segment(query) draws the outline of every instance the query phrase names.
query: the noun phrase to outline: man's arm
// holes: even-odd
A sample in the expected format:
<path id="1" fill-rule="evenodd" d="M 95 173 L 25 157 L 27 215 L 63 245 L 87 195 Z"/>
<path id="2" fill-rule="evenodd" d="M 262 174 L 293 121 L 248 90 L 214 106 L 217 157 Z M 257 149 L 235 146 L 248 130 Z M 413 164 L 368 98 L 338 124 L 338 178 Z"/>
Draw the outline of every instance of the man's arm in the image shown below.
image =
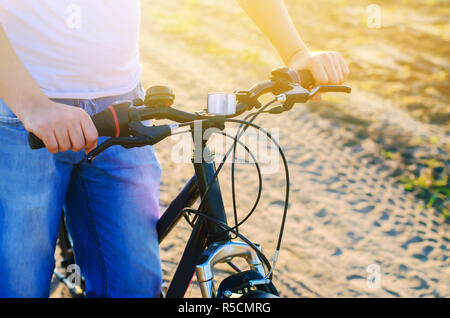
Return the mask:
<path id="1" fill-rule="evenodd" d="M 297 70 L 310 70 L 318 84 L 336 84 L 341 83 L 345 80 L 349 73 L 348 67 L 339 53 L 335 52 L 310 52 L 301 39 L 289 15 L 283 0 L 237 0 L 243 9 L 272 43 L 286 65 Z"/>
<path id="2" fill-rule="evenodd" d="M 38 85 L 24 66 L 16 54 L 2 26 L 0 25 L 0 98 L 5 102 L 21 121 L 27 131 L 32 132 L 44 142 L 48 150 L 53 153 L 60 151 L 66 151 L 70 149 L 78 151 L 84 148 L 88 150 L 96 146 L 97 137 L 97 131 L 88 114 L 81 109 L 53 102 L 47 98 Z"/>

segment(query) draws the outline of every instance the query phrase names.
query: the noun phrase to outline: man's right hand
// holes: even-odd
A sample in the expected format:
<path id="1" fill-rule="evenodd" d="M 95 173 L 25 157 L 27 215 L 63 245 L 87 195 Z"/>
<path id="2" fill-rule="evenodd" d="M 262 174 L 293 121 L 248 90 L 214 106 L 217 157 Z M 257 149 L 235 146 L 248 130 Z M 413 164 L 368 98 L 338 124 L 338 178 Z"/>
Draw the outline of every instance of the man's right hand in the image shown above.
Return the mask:
<path id="1" fill-rule="evenodd" d="M 45 100 L 27 109 L 26 114 L 22 115 L 18 114 L 19 119 L 22 121 L 26 130 L 33 133 L 43 141 L 48 151 L 52 153 L 63 152 L 70 150 L 77 152 L 83 149 L 87 153 L 97 146 L 98 133 L 89 115 L 83 109 L 54 102 L 49 100 Z"/>

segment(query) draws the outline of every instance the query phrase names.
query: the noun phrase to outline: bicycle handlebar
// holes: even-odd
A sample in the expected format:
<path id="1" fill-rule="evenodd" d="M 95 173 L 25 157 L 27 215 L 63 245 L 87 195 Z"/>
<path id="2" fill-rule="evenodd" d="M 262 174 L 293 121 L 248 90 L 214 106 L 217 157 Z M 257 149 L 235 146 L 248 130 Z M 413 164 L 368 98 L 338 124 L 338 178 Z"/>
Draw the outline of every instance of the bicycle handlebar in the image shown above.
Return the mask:
<path id="1" fill-rule="evenodd" d="M 303 103 L 309 100 L 313 96 L 321 92 L 342 92 L 351 93 L 351 87 L 337 85 L 319 86 L 314 87 L 315 83 L 312 74 L 308 71 L 303 71 L 297 72 L 291 69 L 285 68 L 280 68 L 273 71 L 270 81 L 261 82 L 255 85 L 247 91 L 235 91 L 237 102 L 235 114 L 227 116 L 213 116 L 206 113 L 191 113 L 163 105 L 147 105 L 140 107 L 135 107 L 133 102 L 129 101 L 119 102 L 112 105 L 103 111 L 91 117 L 94 124 L 98 131 L 99 136 L 106 136 L 118 138 L 130 138 L 130 122 L 139 122 L 151 119 L 167 119 L 179 123 L 191 122 L 197 120 L 216 118 L 234 118 L 253 108 L 261 108 L 258 98 L 267 93 L 271 93 L 277 96 L 277 100 L 281 101 L 285 110 L 289 110 L 296 103 Z M 46 146 L 34 133 L 28 133 L 28 140 L 29 144 L 32 149 L 40 149 Z M 146 134 L 151 134 L 149 130 L 157 127 L 146 127 Z"/>

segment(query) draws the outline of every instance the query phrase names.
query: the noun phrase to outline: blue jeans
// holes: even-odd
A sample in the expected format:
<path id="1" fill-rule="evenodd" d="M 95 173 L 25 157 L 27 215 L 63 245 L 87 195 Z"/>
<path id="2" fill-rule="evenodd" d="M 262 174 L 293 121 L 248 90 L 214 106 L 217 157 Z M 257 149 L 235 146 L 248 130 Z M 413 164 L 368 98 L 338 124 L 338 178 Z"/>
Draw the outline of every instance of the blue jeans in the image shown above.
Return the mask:
<path id="1" fill-rule="evenodd" d="M 88 297 L 159 297 L 162 278 L 156 224 L 159 217 L 159 189 L 161 169 L 152 147 L 125 149 L 120 146 L 114 146 L 97 157 L 92 165 L 88 164 L 83 151 L 52 154 L 45 149 L 32 151 L 27 144 L 27 133 L 21 123 L 0 98 L 0 297 L 48 297 L 54 265 L 54 254 L 61 217 L 61 208 L 65 208 L 67 225 L 73 242 L 76 261 L 86 279 L 86 293 Z M 61 103 L 83 108 L 91 115 L 101 111 L 115 101 L 135 99 L 144 92 L 139 87 L 128 94 L 91 100 L 55 100 Z"/>

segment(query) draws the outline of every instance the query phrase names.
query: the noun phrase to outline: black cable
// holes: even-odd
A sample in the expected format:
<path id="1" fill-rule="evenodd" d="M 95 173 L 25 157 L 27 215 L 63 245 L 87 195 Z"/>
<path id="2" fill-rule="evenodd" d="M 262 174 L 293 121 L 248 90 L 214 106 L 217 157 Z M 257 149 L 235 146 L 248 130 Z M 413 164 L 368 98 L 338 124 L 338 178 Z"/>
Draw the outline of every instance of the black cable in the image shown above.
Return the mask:
<path id="1" fill-rule="evenodd" d="M 264 132 L 269 138 L 277 147 L 281 156 L 285 170 L 286 187 L 284 207 L 281 225 L 276 250 L 278 252 L 281 248 L 281 244 L 283 236 L 286 219 L 289 200 L 290 184 L 290 179 L 288 166 L 286 158 L 281 148 L 277 142 L 273 138 L 269 133 L 259 126 L 254 124 L 251 122 L 245 122 L 241 120 L 231 119 L 209 119 L 206 121 L 220 121 L 231 122 L 242 123 L 246 125 L 246 127 L 251 126 Z M 253 120 L 258 115 L 266 108 L 271 104 L 269 103 L 261 109 L 255 114 Z"/>
<path id="2" fill-rule="evenodd" d="M 281 249 L 281 244 L 283 236 L 286 219 L 289 200 L 290 185 L 290 181 L 289 172 L 287 161 L 283 151 L 279 145 L 273 138 L 270 134 L 261 127 L 253 123 L 254 119 L 260 114 L 268 107 L 277 100 L 272 100 L 253 115 L 252 121 L 246 121 L 234 119 L 217 118 L 213 118 L 202 120 L 200 122 L 233 122 L 238 123 L 245 126 L 244 133 L 248 127 L 251 126 L 256 129 L 263 131 L 266 135 L 277 147 L 281 157 L 282 158 L 285 171 L 286 185 L 285 199 L 283 213 L 278 240 L 274 257 L 274 265 L 277 259 L 279 250 Z M 236 145 L 236 141 L 224 157 L 224 159 L 217 169 L 201 200 L 197 213 L 198 215 L 202 214 L 201 209 L 204 203 L 204 199 L 209 191 L 213 183 L 217 178 L 218 174 L 222 168 L 228 156 L 231 151 Z M 192 125 L 192 122 L 188 123 L 180 124 L 180 127 L 190 125 Z M 272 277 L 273 274 L 270 270 L 268 276 Z M 238 140 L 242 135 L 236 136 L 236 140 Z M 235 235 L 241 237 L 240 233 Z M 213 218 L 207 217 L 211 220 Z M 228 232 L 227 230 L 222 232 Z M 233 232 L 237 231 L 230 231 Z"/>
<path id="3" fill-rule="evenodd" d="M 250 126 L 259 130 L 263 131 L 266 135 L 277 147 L 283 162 L 284 168 L 285 169 L 286 187 L 284 207 L 280 231 L 277 244 L 276 251 L 280 250 L 286 220 L 289 198 L 290 186 L 290 182 L 289 171 L 287 161 L 283 151 L 279 145 L 270 134 L 261 127 L 255 124 L 241 120 L 236 119 L 216 118 L 209 118 L 211 119 L 200 120 L 203 122 L 231 122 L 243 124 L 247 127 Z M 211 187 L 213 181 L 214 182 L 217 177 L 218 173 L 223 166 L 224 162 L 223 160 L 213 177 L 211 182 L 201 200 L 199 208 L 197 213 L 200 213 L 202 205 L 205 201 L 203 200 Z M 260 110 L 255 116 L 262 112 L 262 111 L 271 104 L 269 103 Z M 190 125 L 193 123 L 185 123 L 180 125 L 180 127 Z M 227 157 L 232 148 L 223 159 L 226 160 Z M 239 138 L 240 136 L 236 137 Z"/>
<path id="4" fill-rule="evenodd" d="M 236 202 L 235 181 L 235 171 L 236 149 L 236 141 L 233 145 L 233 153 L 231 169 L 231 180 L 232 192 L 233 212 L 235 221 L 236 235 L 239 234 L 239 225 L 246 221 L 250 216 L 253 212 L 253 208 L 248 215 L 248 217 L 244 218 L 244 221 L 239 224 L 238 225 L 237 216 L 237 206 Z M 234 139 L 237 141 L 237 136 L 239 135 L 242 124 L 239 127 L 238 131 Z M 260 186 L 259 190 L 258 195 L 257 202 L 259 202 L 259 197 L 261 194 L 262 190 Z M 254 114 L 250 114 L 242 120 L 246 121 Z M 254 209 L 256 209 L 256 205 L 255 204 Z M 261 185 L 262 181 L 260 181 L 260 185 Z"/>
<path id="5" fill-rule="evenodd" d="M 238 227 L 246 221 L 250 217 L 253 212 L 253 210 L 249 213 L 247 217 L 243 219 L 243 221 L 238 224 L 237 221 L 237 207 L 236 203 L 235 182 L 235 170 L 236 148 L 236 141 L 233 145 L 233 155 L 231 169 L 231 179 L 232 191 L 233 211 L 235 222 L 236 234 L 240 233 Z M 250 123 L 252 123 L 256 118 L 258 116 L 265 111 L 265 110 L 277 100 L 273 100 L 267 104 L 262 107 L 261 109 L 254 113 L 249 114 L 242 120 L 247 121 L 251 117 Z M 238 136 L 244 124 L 241 124 L 238 129 L 238 132 L 236 133 L 236 137 Z M 244 134 L 248 126 L 247 124 L 242 135 Z M 259 189 L 258 195 L 261 196 L 261 189 Z M 256 206 L 253 207 L 256 209 Z"/>
<path id="6" fill-rule="evenodd" d="M 239 140 L 248 127 L 251 126 L 257 129 L 257 130 L 261 130 L 265 132 L 265 133 L 270 139 L 274 141 L 272 137 L 261 127 L 250 122 L 235 119 L 217 118 L 208 118 L 210 119 L 197 120 L 203 122 L 234 122 L 246 125 L 243 132 L 240 136 L 236 136 L 236 140 Z M 206 196 L 209 192 L 210 188 L 217 178 L 218 174 L 222 168 L 226 161 L 231 151 L 235 147 L 236 141 L 235 142 L 232 147 L 228 150 L 221 163 L 217 169 L 201 200 L 199 209 L 204 206 L 202 205 Z M 268 107 L 277 101 L 275 99 L 265 105 L 257 112 L 255 114 L 253 119 L 262 112 Z M 179 125 L 179 127 L 189 126 L 193 124 L 193 122 L 188 122 Z M 281 147 L 275 142 L 275 143 L 281 151 Z"/>
<path id="7" fill-rule="evenodd" d="M 239 273 L 242 271 L 235 265 L 230 261 L 226 263 L 234 270 Z"/>
<path id="8" fill-rule="evenodd" d="M 184 217 L 188 224 L 193 228 L 195 225 L 192 221 L 188 216 L 187 214 L 193 212 L 195 212 L 195 209 L 190 208 L 186 208 L 182 210 L 183 214 Z M 226 262 L 233 270 L 239 273 L 241 271 L 233 262 L 229 261 L 227 262 Z"/>
<path id="9" fill-rule="evenodd" d="M 254 162 L 258 173 L 258 183 L 259 181 L 258 192 L 257 197 L 253 206 L 251 210 L 247 214 L 245 218 L 237 224 L 237 218 L 235 218 L 235 226 L 229 229 L 236 230 L 236 233 L 238 233 L 238 227 L 247 221 L 251 216 L 256 209 L 259 203 L 262 193 L 262 175 L 261 170 L 256 158 L 248 147 L 240 141 L 237 141 L 249 154 Z M 233 137 L 223 132 L 219 132 L 223 135 L 229 138 L 235 139 L 235 137 Z"/>
<path id="10" fill-rule="evenodd" d="M 237 234 L 237 235 L 241 240 L 252 248 L 257 254 L 266 267 L 268 273 L 271 273 L 272 269 L 272 265 L 270 263 L 267 258 L 256 245 L 243 235 L 241 234 Z M 197 209 L 196 213 L 200 216 L 205 218 L 215 223 L 220 227 L 221 227 L 226 231 L 234 232 L 236 235 L 236 231 L 232 230 L 231 229 L 228 225 L 199 211 Z M 270 275 L 270 279 L 272 279 L 273 273 Z M 195 224 L 191 224 L 192 227 Z"/>
<path id="11" fill-rule="evenodd" d="M 259 203 L 261 197 L 262 191 L 262 175 L 260 167 L 258 162 L 255 156 L 249 148 L 239 140 L 236 140 L 236 137 L 232 137 L 224 132 L 220 131 L 216 132 L 236 141 L 240 146 L 242 146 L 251 157 L 254 162 L 256 169 L 257 169 L 259 186 L 258 187 L 258 192 L 257 197 L 253 206 L 249 213 L 246 216 L 241 222 L 237 223 L 237 219 L 236 218 L 235 226 L 230 229 L 235 230 L 238 234 L 238 227 L 247 221 L 256 209 Z M 197 216 L 194 216 L 194 219 L 190 222 L 195 222 Z"/>
<path id="12" fill-rule="evenodd" d="M 241 120 L 233 119 L 219 118 L 221 119 L 214 118 L 201 120 L 199 121 L 203 122 L 233 122 L 247 125 L 245 129 L 246 129 L 250 126 L 259 130 L 263 131 L 274 143 L 277 146 L 278 150 L 282 152 L 281 148 L 267 131 L 266 131 L 261 127 L 252 123 Z M 206 196 L 210 190 L 212 185 L 215 181 L 217 179 L 218 175 L 227 159 L 233 148 L 234 147 L 230 147 L 216 171 L 211 180 L 210 183 L 206 189 L 204 194 L 201 199 L 200 205 L 199 205 L 198 209 L 200 212 L 205 200 Z M 185 123 L 180 125 L 180 127 L 192 125 L 191 121 L 190 123 Z M 242 135 L 235 137 L 237 141 Z M 284 168 L 287 169 L 287 164 Z M 265 107 L 270 105 L 271 103 L 265 106 Z"/>
<path id="13" fill-rule="evenodd" d="M 278 146 L 279 152 L 284 164 L 285 169 L 286 185 L 286 190 L 285 197 L 284 208 L 281 226 L 276 250 L 279 251 L 281 247 L 282 238 L 284 231 L 285 221 L 286 221 L 288 205 L 290 188 L 290 182 L 289 171 L 286 159 L 284 153 L 279 145 L 275 141 L 274 143 Z M 268 103 L 255 113 L 248 116 L 253 116 L 249 123 L 253 123 L 253 121 L 271 105 L 277 100 L 273 100 Z M 244 128 L 247 129 L 248 125 Z M 274 141 L 271 137 L 270 140 Z"/>

